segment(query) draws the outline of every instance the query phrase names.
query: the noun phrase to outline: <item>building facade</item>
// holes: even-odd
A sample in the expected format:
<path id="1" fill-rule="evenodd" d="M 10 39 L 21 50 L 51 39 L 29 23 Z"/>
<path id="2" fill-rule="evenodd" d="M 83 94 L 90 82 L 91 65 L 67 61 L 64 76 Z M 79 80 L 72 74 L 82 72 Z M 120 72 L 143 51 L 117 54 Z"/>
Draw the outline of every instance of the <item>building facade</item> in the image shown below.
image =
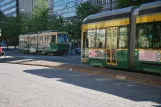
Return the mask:
<path id="1" fill-rule="evenodd" d="M 65 18 L 67 18 L 74 17 L 76 14 L 76 9 L 77 5 L 78 5 L 82 2 L 88 1 L 86 0 L 54 0 L 53 7 L 54 11 L 53 9 L 54 13 L 54 14 L 59 15 Z"/>
<path id="2" fill-rule="evenodd" d="M 22 13 L 28 14 L 31 15 L 33 6 L 33 0 L 19 0 L 19 12 Z"/>
<path id="3" fill-rule="evenodd" d="M 18 8 L 19 8 L 18 4 L 18 0 L 0 0 L 0 10 L 7 16 L 15 16 L 19 13 Z"/>
<path id="4" fill-rule="evenodd" d="M 115 4 L 116 0 L 88 0 L 89 1 L 94 5 L 98 5 L 103 7 L 101 11 L 103 12 L 115 9 Z M 110 2 L 112 1 L 112 3 Z"/>
<path id="5" fill-rule="evenodd" d="M 32 12 L 34 5 L 36 2 L 35 1 L 37 0 L 19 0 L 19 12 L 22 13 L 30 15 L 32 14 Z M 46 1 L 48 5 L 50 15 L 51 14 L 53 14 L 53 0 L 46 0 Z"/>

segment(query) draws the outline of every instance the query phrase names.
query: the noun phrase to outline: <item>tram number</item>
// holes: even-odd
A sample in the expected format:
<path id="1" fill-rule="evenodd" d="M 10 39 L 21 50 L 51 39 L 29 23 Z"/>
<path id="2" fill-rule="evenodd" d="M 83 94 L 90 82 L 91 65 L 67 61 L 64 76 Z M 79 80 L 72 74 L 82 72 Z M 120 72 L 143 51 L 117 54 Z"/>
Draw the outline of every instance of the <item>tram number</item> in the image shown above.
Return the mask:
<path id="1" fill-rule="evenodd" d="M 158 61 L 158 63 L 161 59 L 161 53 L 159 52 L 157 52 L 156 55 L 156 61 Z"/>

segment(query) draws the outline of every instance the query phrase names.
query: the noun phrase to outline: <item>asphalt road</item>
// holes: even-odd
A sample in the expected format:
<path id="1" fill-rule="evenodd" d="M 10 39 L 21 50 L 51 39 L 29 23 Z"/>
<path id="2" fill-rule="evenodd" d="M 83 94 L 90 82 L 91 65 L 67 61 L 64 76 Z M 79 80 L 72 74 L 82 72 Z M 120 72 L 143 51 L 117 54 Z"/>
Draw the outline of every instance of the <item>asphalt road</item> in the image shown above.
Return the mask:
<path id="1" fill-rule="evenodd" d="M 0 63 L 0 107 L 161 107 L 161 87 L 149 85 L 141 84 L 129 81 L 114 79 L 109 77 L 97 76 L 92 75 L 84 73 L 70 71 L 66 70 L 67 71 L 52 68 L 23 65 L 16 65 L 4 63 Z"/>
<path id="2" fill-rule="evenodd" d="M 6 55 L 9 56 L 22 59 L 33 59 L 38 60 L 51 61 L 64 63 L 73 64 L 81 64 L 81 60 L 80 55 L 71 55 L 57 56 L 42 55 L 30 54 L 25 54 L 21 53 L 17 50 L 13 50 L 9 51 L 6 51 Z"/>

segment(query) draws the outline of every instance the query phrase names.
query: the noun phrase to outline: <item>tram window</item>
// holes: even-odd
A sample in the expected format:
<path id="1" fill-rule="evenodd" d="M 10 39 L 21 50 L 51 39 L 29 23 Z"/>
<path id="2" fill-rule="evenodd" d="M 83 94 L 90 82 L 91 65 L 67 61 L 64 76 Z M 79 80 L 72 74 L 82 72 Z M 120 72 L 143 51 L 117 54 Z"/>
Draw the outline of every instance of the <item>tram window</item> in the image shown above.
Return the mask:
<path id="1" fill-rule="evenodd" d="M 47 38 L 47 41 L 45 42 L 49 43 L 49 36 L 45 37 Z"/>
<path id="2" fill-rule="evenodd" d="M 153 33 L 152 28 L 153 30 L 153 24 L 139 24 L 141 25 L 137 25 L 137 47 L 140 48 L 152 48 L 152 41 Z"/>
<path id="3" fill-rule="evenodd" d="M 86 36 L 86 32 L 83 32 L 83 41 L 82 42 L 83 48 L 85 48 L 86 38 L 85 40 Z"/>
<path id="4" fill-rule="evenodd" d="M 49 37 L 45 36 L 45 43 L 48 43 L 48 38 Z"/>
<path id="5" fill-rule="evenodd" d="M 88 43 L 89 41 L 88 46 L 90 48 L 95 48 L 96 47 L 95 44 L 96 40 L 95 42 L 96 30 L 88 30 L 87 33 Z"/>
<path id="6" fill-rule="evenodd" d="M 88 48 L 88 40 L 87 33 L 85 32 L 83 32 L 83 48 Z"/>
<path id="7" fill-rule="evenodd" d="M 89 44 L 88 46 L 89 43 L 87 35 L 85 36 L 86 40 L 85 39 L 86 43 L 86 48 L 89 48 Z"/>
<path id="8" fill-rule="evenodd" d="M 52 35 L 51 42 L 54 42 L 55 44 L 56 40 L 56 36 L 54 35 Z"/>
<path id="9" fill-rule="evenodd" d="M 45 36 L 43 36 L 43 43 L 45 43 Z"/>
<path id="10" fill-rule="evenodd" d="M 84 32 L 84 37 L 85 43 L 84 44 L 86 48 L 89 48 L 89 44 L 88 46 L 89 43 L 88 39 L 87 34 L 88 33 Z"/>
<path id="11" fill-rule="evenodd" d="M 43 39 L 40 35 L 39 39 L 40 37 L 40 41 L 42 44 Z"/>
<path id="12" fill-rule="evenodd" d="M 97 33 L 95 34 L 97 34 L 95 38 L 96 44 L 96 48 L 105 48 L 105 29 L 97 29 Z"/>
<path id="13" fill-rule="evenodd" d="M 66 34 L 58 34 L 57 38 L 58 36 L 58 43 L 68 43 L 68 35 Z"/>
<path id="14" fill-rule="evenodd" d="M 85 43 L 89 45 L 87 46 L 90 48 L 105 48 L 105 29 L 98 29 L 96 30 L 88 30 L 87 35 L 86 42 L 87 42 L 89 43 Z"/>
<path id="15" fill-rule="evenodd" d="M 44 38 L 44 43 L 46 43 L 47 39 L 45 35 Z"/>
<path id="16" fill-rule="evenodd" d="M 155 50 L 156 49 L 161 48 L 161 23 L 157 23 L 156 25 L 155 34 L 153 42 L 153 46 Z"/>
<path id="17" fill-rule="evenodd" d="M 69 40 L 67 39 L 69 39 L 67 34 L 64 34 L 64 39 L 65 41 L 63 42 L 68 43 Z"/>
<path id="18" fill-rule="evenodd" d="M 127 32 L 128 34 L 127 29 L 127 27 L 120 27 L 119 30 L 118 43 L 118 47 L 121 48 L 127 48 L 128 46 L 128 39 Z"/>

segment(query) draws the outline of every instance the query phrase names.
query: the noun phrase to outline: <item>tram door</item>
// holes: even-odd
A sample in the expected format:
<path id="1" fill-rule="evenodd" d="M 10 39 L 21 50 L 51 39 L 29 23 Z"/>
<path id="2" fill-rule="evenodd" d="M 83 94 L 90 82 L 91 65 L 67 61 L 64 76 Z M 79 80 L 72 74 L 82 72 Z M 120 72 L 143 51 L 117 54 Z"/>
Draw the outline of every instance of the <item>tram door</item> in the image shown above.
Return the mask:
<path id="1" fill-rule="evenodd" d="M 107 41 L 106 44 L 107 42 L 106 46 L 107 52 L 106 57 L 106 61 L 108 65 L 117 65 L 117 27 L 109 27 L 111 28 L 107 28 L 107 34 L 106 32 L 107 36 Z"/>

